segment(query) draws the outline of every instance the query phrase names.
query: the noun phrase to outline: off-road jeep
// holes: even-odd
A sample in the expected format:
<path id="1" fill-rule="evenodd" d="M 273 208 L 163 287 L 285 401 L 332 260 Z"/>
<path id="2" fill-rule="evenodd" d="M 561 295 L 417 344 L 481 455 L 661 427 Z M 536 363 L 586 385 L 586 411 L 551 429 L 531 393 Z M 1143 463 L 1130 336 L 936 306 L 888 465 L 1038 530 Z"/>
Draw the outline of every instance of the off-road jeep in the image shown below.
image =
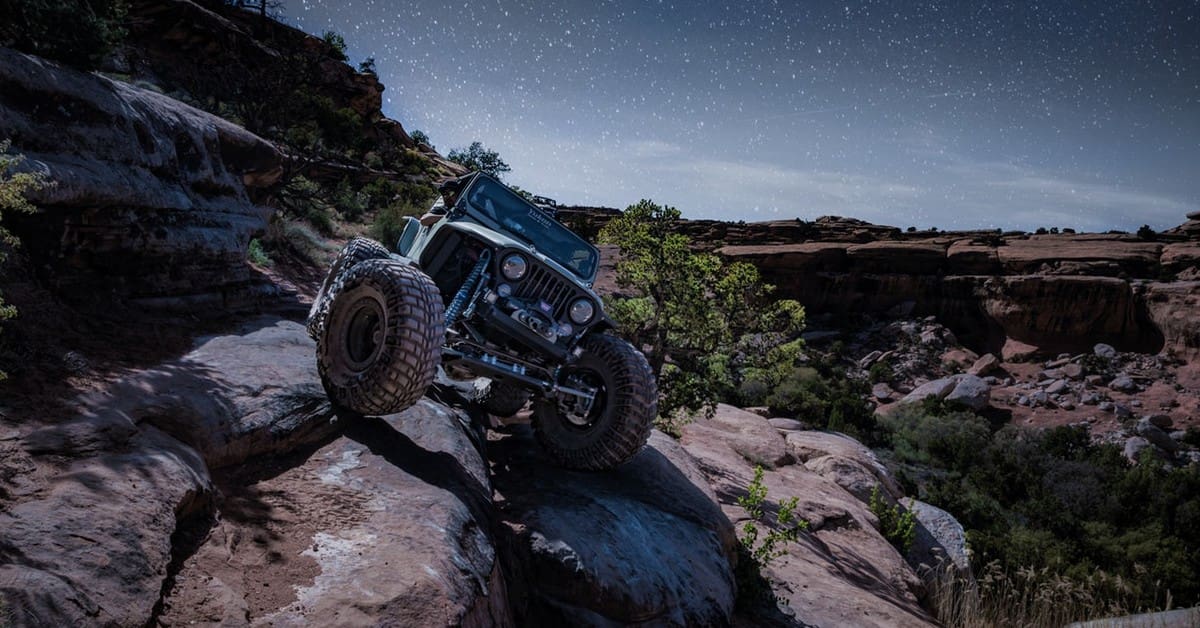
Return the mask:
<path id="1" fill-rule="evenodd" d="M 476 173 L 462 186 L 458 199 L 443 219 L 428 227 L 410 217 L 394 252 L 372 240 L 357 238 L 348 243 L 335 259 L 309 314 L 308 330 L 317 342 L 318 367 L 323 384 L 333 404 L 361 415 L 396 413 L 415 403 L 432 383 L 439 365 L 455 379 L 490 378 L 476 400 L 491 414 L 508 417 L 532 402 L 532 423 L 538 439 L 553 458 L 567 468 L 591 470 L 608 469 L 631 458 L 646 443 L 657 408 L 657 389 L 646 358 L 628 342 L 605 332 L 613 327 L 592 287 L 600 263 L 598 250 L 524 198 L 486 174 Z"/>

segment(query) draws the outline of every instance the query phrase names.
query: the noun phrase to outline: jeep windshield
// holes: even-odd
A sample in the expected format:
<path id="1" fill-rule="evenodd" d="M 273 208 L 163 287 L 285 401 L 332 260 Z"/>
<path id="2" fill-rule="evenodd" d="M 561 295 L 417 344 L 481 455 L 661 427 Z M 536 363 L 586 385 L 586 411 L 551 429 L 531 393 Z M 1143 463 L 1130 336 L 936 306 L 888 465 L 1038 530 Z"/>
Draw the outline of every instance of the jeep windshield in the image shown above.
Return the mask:
<path id="1" fill-rule="evenodd" d="M 597 250 L 577 235 L 505 186 L 486 176 L 476 176 L 466 196 L 469 212 L 497 225 L 506 232 L 533 246 L 540 252 L 573 272 L 585 281 L 591 281 L 596 271 L 598 256 Z"/>

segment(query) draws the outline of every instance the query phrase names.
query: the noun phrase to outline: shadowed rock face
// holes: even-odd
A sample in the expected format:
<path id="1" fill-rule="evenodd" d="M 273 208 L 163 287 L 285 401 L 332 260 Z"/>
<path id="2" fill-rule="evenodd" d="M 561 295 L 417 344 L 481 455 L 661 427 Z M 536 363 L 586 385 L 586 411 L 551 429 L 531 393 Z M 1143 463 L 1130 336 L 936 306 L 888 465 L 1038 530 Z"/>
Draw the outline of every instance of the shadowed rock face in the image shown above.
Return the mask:
<path id="1" fill-rule="evenodd" d="M 158 307 L 194 308 L 237 305 L 272 290 L 256 281 L 245 263 L 245 250 L 252 235 L 264 230 L 270 211 L 254 202 L 282 173 L 281 156 L 271 144 L 232 124 L 157 93 L 77 71 L 6 49 L 0 49 L 0 138 L 12 138 L 14 151 L 27 155 L 26 167 L 44 172 L 56 185 L 33 196 L 42 212 L 12 225 L 34 259 L 55 269 L 54 278 L 61 293 L 78 298 L 108 291 Z"/>

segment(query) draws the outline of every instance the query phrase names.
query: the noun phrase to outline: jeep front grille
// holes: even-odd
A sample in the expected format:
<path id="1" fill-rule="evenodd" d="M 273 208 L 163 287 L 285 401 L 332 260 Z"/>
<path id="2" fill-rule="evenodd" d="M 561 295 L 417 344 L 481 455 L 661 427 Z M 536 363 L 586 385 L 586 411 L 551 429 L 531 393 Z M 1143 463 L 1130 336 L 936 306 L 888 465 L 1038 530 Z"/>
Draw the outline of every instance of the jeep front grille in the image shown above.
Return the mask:
<path id="1" fill-rule="evenodd" d="M 569 304 L 576 292 L 573 286 L 556 273 L 538 263 L 531 263 L 529 276 L 519 283 L 513 295 L 521 299 L 543 301 L 551 305 L 554 320 L 562 320 Z"/>

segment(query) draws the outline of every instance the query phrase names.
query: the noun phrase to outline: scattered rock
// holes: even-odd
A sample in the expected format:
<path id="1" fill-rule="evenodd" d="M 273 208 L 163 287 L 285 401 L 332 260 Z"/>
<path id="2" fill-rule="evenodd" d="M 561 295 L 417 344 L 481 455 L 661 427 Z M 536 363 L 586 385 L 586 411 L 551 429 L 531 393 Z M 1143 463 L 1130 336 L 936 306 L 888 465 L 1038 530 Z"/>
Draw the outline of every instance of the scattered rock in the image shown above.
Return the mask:
<path id="1" fill-rule="evenodd" d="M 1133 463 L 1137 463 L 1142 456 L 1145 449 L 1151 446 L 1149 441 L 1145 438 L 1139 436 L 1135 436 L 1126 440 L 1123 450 L 1123 454 L 1126 459 Z"/>
<path id="2" fill-rule="evenodd" d="M 883 353 L 881 350 L 876 350 L 871 352 L 858 361 L 858 366 L 863 369 L 866 369 L 879 360 Z"/>
<path id="3" fill-rule="evenodd" d="M 1117 352 L 1115 348 L 1110 345 L 1103 343 L 1098 343 L 1093 348 L 1093 353 L 1097 356 L 1102 358 L 1111 360 L 1117 357 Z"/>
<path id="4" fill-rule="evenodd" d="M 1105 412 L 1114 412 L 1116 408 L 1116 404 L 1110 401 L 1103 401 L 1098 404 L 1098 409 Z"/>
<path id="5" fill-rule="evenodd" d="M 1045 388 L 1045 393 L 1052 395 L 1056 395 L 1061 393 L 1068 388 L 1068 384 L 1066 380 L 1058 379 Z"/>
<path id="6" fill-rule="evenodd" d="M 952 392 L 958 384 L 956 380 L 948 377 L 928 382 L 919 386 L 899 401 L 903 404 L 919 403 L 928 397 L 936 397 L 940 399 L 944 398 Z"/>
<path id="7" fill-rule="evenodd" d="M 935 506 L 916 500 L 906 500 L 905 504 L 915 516 L 917 521 L 916 533 L 913 546 L 908 555 L 909 561 L 915 567 L 923 565 L 929 568 L 938 568 L 949 560 L 960 577 L 969 577 L 971 571 L 964 527 L 951 514 Z"/>
<path id="8" fill-rule="evenodd" d="M 1135 428 L 1136 433 L 1157 447 L 1169 453 L 1176 453 L 1180 448 L 1180 444 L 1174 440 L 1165 432 L 1154 424 L 1147 418 L 1140 419 Z"/>
<path id="9" fill-rule="evenodd" d="M 1136 392 L 1138 389 L 1137 384 L 1127 375 L 1122 374 L 1114 378 L 1108 385 L 1110 389 L 1125 393 Z"/>
<path id="10" fill-rule="evenodd" d="M 1040 372 L 1040 380 L 1058 380 L 1066 377 L 1065 373 L 1062 369 L 1054 368 L 1049 368 Z"/>
<path id="11" fill-rule="evenodd" d="M 979 377 L 972 375 L 955 376 L 958 378 L 954 389 L 945 397 L 945 401 L 960 403 L 976 411 L 980 411 L 987 407 L 990 401 L 990 386 Z"/>
<path id="12" fill-rule="evenodd" d="M 1085 377 L 1085 381 L 1088 385 L 1097 386 L 1103 385 L 1106 379 L 1101 375 L 1093 375 L 1088 375 Z"/>
<path id="13" fill-rule="evenodd" d="M 999 359 L 993 354 L 989 353 L 980 357 L 967 371 L 970 374 L 978 376 L 984 376 L 989 374 L 998 369 L 1000 364 Z"/>
<path id="14" fill-rule="evenodd" d="M 1026 407 L 1030 406 L 1031 402 L 1030 398 L 1024 395 L 1020 395 L 1017 400 L 1017 404 L 1021 406 Z"/>
<path id="15" fill-rule="evenodd" d="M 872 386 L 872 395 L 876 400 L 886 402 L 891 401 L 894 394 L 894 392 L 890 386 L 883 381 Z"/>
<path id="16" fill-rule="evenodd" d="M 1072 380 L 1080 380 L 1083 376 L 1085 371 L 1082 365 L 1075 363 L 1070 363 L 1062 367 L 1062 371 L 1066 377 Z"/>

